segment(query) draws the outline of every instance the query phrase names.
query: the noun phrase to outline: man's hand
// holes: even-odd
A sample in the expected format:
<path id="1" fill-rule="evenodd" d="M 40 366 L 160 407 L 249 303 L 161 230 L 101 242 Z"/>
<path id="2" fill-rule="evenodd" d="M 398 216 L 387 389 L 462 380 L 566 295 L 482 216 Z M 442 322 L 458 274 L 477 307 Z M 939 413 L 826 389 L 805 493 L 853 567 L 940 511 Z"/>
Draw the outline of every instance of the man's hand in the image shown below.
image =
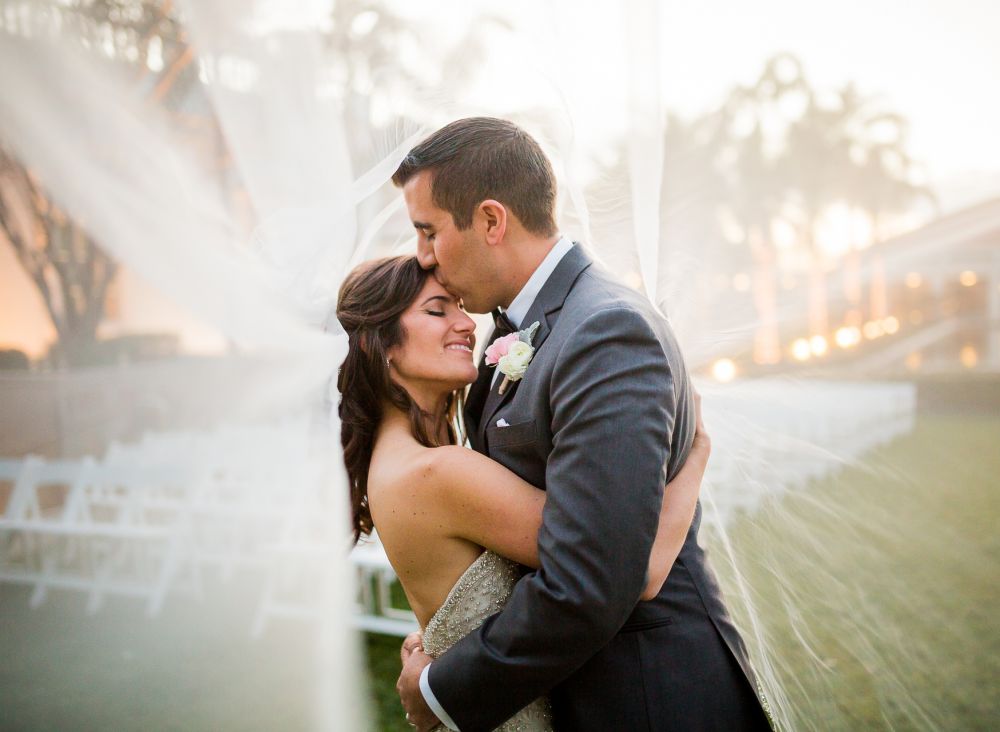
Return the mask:
<path id="1" fill-rule="evenodd" d="M 427 732 L 440 723 L 425 701 L 419 687 L 419 679 L 423 670 L 433 659 L 422 650 L 422 636 L 418 631 L 405 638 L 401 650 L 401 659 L 403 666 L 396 687 L 407 716 L 407 721 L 420 732 Z"/>

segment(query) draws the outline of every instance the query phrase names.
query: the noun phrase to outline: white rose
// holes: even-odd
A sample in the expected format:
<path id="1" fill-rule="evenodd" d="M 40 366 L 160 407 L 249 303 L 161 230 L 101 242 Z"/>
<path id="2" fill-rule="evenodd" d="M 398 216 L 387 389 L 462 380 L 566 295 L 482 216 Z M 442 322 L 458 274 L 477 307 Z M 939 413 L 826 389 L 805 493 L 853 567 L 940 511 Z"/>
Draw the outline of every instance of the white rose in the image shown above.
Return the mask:
<path id="1" fill-rule="evenodd" d="M 520 380 L 523 376 L 532 358 L 534 352 L 534 348 L 526 343 L 519 341 L 510 345 L 506 354 L 499 359 L 498 367 L 502 373 L 512 381 Z"/>

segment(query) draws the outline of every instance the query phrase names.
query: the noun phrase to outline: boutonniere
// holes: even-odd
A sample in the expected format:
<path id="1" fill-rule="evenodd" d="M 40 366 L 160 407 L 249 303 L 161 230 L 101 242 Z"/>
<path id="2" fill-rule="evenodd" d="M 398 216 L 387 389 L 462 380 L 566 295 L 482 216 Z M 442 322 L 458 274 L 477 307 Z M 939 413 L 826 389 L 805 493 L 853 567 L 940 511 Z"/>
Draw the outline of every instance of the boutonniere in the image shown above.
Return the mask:
<path id="1" fill-rule="evenodd" d="M 518 381 L 522 378 L 533 357 L 535 350 L 531 344 L 533 338 L 540 325 L 537 321 L 526 329 L 502 337 L 493 342 L 485 351 L 485 363 L 489 366 L 497 366 L 504 377 L 498 392 L 502 397 L 510 383 Z"/>

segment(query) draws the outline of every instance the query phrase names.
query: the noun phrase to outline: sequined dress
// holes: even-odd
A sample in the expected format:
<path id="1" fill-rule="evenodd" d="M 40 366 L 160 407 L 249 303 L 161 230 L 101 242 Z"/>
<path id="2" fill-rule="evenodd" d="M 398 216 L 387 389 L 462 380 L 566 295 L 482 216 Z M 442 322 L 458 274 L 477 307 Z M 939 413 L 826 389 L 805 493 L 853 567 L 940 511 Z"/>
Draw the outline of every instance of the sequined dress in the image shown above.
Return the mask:
<path id="1" fill-rule="evenodd" d="M 484 551 L 467 569 L 452 588 L 444 602 L 423 630 L 423 647 L 430 656 L 437 658 L 459 640 L 479 627 L 487 617 L 501 610 L 509 598 L 520 575 L 516 564 L 490 551 Z M 548 732 L 552 730 L 551 711 L 547 699 L 540 697 L 497 728 L 501 732 Z M 435 730 L 446 730 L 445 726 L 438 726 Z"/>

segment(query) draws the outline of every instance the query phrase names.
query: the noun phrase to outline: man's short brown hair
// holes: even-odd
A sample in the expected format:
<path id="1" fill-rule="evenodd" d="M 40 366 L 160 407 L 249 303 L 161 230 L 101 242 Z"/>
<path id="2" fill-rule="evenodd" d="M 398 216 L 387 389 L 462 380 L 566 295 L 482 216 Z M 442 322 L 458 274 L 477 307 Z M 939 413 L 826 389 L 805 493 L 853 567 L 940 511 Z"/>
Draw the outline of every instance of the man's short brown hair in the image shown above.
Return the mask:
<path id="1" fill-rule="evenodd" d="M 554 217 L 556 182 L 550 163 L 536 141 L 517 125 L 505 120 L 486 117 L 474 117 L 455 121 L 438 130 L 411 150 L 392 176 L 393 183 L 401 188 L 413 175 L 424 170 L 432 171 L 431 188 L 432 200 L 437 207 L 449 212 L 460 231 L 470 227 L 476 207 L 484 200 L 493 199 L 508 207 L 527 230 L 537 235 L 550 236 L 557 232 Z"/>

